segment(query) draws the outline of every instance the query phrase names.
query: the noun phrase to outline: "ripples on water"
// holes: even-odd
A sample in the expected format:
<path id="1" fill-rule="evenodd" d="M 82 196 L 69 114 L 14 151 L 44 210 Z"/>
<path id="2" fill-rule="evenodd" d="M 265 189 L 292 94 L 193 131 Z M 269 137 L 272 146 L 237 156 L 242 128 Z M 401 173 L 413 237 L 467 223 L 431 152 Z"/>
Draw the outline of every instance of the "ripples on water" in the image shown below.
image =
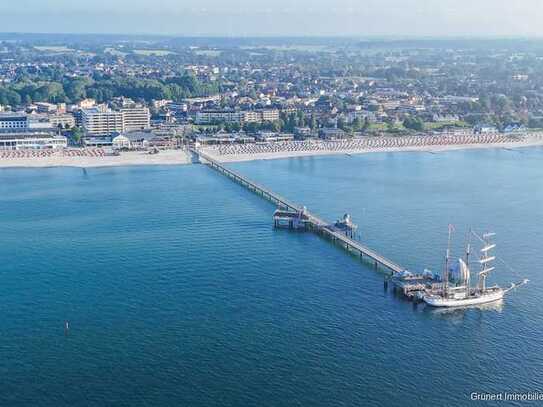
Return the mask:
<path id="1" fill-rule="evenodd" d="M 231 164 L 238 170 L 332 221 L 348 211 L 360 225 L 362 237 L 368 244 L 413 270 L 440 269 L 448 223 L 455 223 L 460 235 L 470 226 L 497 231 L 498 253 L 532 281 L 501 304 L 485 309 L 437 311 L 414 305 L 383 291 L 383 276 L 316 236 L 271 229 L 273 206 L 203 166 L 94 169 L 0 170 L 0 211 L 1 217 L 0 322 L 0 406 L 118 405 L 188 405 L 192 406 L 305 405 L 468 405 L 470 391 L 532 391 L 542 388 L 542 312 L 540 304 L 541 222 L 543 218 L 542 149 L 525 149 L 522 153 L 496 150 L 434 154 L 408 153 L 323 157 Z M 503 268 L 497 276 L 501 283 L 519 279 Z M 70 320 L 70 330 L 65 335 L 64 322 Z"/>

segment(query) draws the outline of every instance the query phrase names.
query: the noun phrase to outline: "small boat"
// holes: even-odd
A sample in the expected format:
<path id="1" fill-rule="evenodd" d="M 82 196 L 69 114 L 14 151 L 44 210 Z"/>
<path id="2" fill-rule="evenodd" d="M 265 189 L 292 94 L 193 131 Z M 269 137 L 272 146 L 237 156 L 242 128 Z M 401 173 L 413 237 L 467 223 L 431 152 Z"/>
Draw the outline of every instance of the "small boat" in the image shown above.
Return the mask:
<path id="1" fill-rule="evenodd" d="M 502 300 L 507 292 L 528 282 L 528 280 L 524 280 L 518 283 L 512 284 L 510 288 L 505 289 L 496 285 L 487 288 L 486 282 L 488 275 L 496 269 L 492 264 L 497 258 L 489 252 L 497 246 L 490 240 L 496 234 L 490 233 L 479 236 L 471 230 L 470 235 L 476 236 L 484 245 L 480 251 L 481 255 L 477 262 L 481 268 L 477 275 L 478 278 L 477 283 L 473 288 L 471 284 L 472 272 L 469 264 L 471 245 L 467 244 L 465 259 L 459 258 L 455 267 L 450 268 L 450 248 L 452 228 L 450 225 L 449 230 L 449 245 L 448 245 L 442 286 L 436 290 L 426 292 L 422 296 L 423 301 L 427 304 L 434 307 L 462 307 L 490 303 Z"/>

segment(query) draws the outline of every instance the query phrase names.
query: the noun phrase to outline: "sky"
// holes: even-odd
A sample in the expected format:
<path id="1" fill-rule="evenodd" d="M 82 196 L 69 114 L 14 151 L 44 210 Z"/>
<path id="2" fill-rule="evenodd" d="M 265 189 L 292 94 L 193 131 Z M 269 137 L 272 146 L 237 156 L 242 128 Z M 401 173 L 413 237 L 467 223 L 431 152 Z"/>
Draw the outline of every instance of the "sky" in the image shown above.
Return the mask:
<path id="1" fill-rule="evenodd" d="M 91 0 L 87 1 L 71 0 L 0 0 L 0 32 L 62 33 L 98 33 L 153 34 L 196 36 L 437 36 L 489 36 L 512 37 L 543 36 L 543 0 Z"/>

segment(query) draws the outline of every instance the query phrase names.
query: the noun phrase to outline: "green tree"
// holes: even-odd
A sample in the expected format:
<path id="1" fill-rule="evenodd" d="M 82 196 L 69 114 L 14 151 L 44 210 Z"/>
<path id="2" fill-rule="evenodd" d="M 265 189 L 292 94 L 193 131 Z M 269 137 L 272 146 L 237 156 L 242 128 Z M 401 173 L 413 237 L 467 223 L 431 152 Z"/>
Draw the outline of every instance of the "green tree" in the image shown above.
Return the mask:
<path id="1" fill-rule="evenodd" d="M 82 129 L 78 127 L 74 127 L 71 131 L 71 137 L 73 141 L 77 144 L 80 144 L 81 141 L 83 136 L 83 131 Z"/>
<path id="2" fill-rule="evenodd" d="M 424 123 L 421 119 L 417 117 L 413 118 L 414 117 L 409 117 L 404 120 L 403 125 L 405 128 L 410 129 L 417 131 L 423 131 L 424 129 Z"/>

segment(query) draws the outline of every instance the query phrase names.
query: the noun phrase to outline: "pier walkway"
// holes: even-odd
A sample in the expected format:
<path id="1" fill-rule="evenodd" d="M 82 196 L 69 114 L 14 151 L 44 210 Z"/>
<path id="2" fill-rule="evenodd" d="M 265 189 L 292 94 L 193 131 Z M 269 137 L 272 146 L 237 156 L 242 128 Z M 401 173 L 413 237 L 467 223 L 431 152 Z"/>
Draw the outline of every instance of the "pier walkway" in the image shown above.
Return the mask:
<path id="1" fill-rule="evenodd" d="M 202 162 L 220 173 L 275 204 L 280 208 L 298 213 L 303 213 L 309 220 L 310 229 L 316 233 L 320 234 L 341 245 L 348 251 L 357 254 L 363 258 L 365 257 L 374 263 L 375 267 L 380 266 L 392 272 L 393 274 L 405 271 L 405 268 L 401 266 L 355 240 L 336 230 L 334 226 L 315 215 L 309 212 L 302 206 L 295 204 L 272 191 L 250 180 L 237 172 L 226 167 L 207 154 L 191 147 L 190 152 L 198 157 Z"/>

